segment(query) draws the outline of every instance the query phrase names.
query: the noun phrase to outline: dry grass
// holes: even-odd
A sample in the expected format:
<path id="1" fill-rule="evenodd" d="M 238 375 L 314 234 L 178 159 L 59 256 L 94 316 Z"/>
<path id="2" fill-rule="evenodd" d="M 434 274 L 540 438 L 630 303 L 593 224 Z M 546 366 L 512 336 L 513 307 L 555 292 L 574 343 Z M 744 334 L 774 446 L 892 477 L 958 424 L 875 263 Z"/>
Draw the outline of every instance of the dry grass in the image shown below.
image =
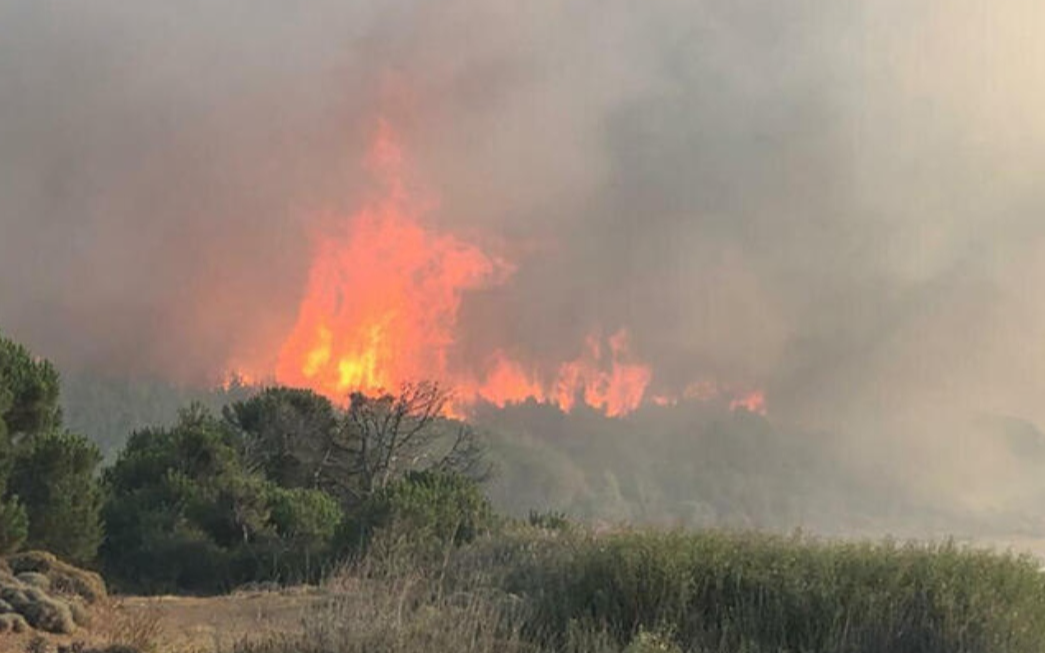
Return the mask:
<path id="1" fill-rule="evenodd" d="M 315 588 L 299 588 L 285 591 L 240 593 L 225 596 L 202 598 L 169 596 L 112 598 L 91 607 L 92 626 L 67 636 L 42 634 L 50 650 L 80 642 L 91 647 L 103 647 L 117 644 L 130 646 L 147 653 L 188 653 L 230 648 L 235 644 L 301 631 L 304 615 L 317 608 L 320 598 Z M 6 635 L 0 638 L 0 653 L 24 653 L 35 632 L 22 635 Z"/>
<path id="2" fill-rule="evenodd" d="M 132 597 L 98 602 L 92 608 L 93 626 L 68 637 L 48 636 L 49 650 L 81 640 L 92 648 L 125 643 L 148 653 L 184 652 L 253 653 L 452 653 L 638 653 L 696 651 L 780 651 L 936 650 L 988 652 L 1039 651 L 1040 614 L 1045 614 L 1045 578 L 1027 561 L 945 545 L 934 547 L 817 543 L 798 539 L 706 534 L 698 535 L 618 532 L 610 535 L 522 533 L 481 541 L 438 560 L 418 564 L 393 546 L 375 549 L 365 563 L 340 570 L 321 587 L 237 593 L 220 597 Z M 854 633 L 860 619 L 888 626 L 890 615 L 897 615 L 904 632 L 925 634 L 921 648 L 894 646 L 895 627 L 875 630 L 858 643 L 834 636 L 829 623 L 814 633 L 818 623 L 838 614 L 846 615 L 846 633 Z M 29 636 L 0 637 L 0 653 L 25 652 Z M 718 624 L 719 632 L 740 635 L 744 641 L 705 637 L 708 628 Z M 932 647 L 935 635 L 946 636 L 958 626 L 964 635 Z"/>

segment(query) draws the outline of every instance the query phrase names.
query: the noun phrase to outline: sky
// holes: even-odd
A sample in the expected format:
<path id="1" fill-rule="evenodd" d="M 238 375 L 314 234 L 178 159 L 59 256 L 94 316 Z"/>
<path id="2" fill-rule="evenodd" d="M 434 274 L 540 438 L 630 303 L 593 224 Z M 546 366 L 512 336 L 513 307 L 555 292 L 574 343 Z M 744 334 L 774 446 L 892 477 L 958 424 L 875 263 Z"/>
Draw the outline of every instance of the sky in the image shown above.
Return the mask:
<path id="1" fill-rule="evenodd" d="M 1018 464 L 982 455 L 972 423 L 983 416 L 1010 416 L 1045 425 L 1045 221 L 1045 191 L 1037 180 L 1045 165 L 1045 44 L 1034 31 L 1045 22 L 1045 6 L 1033 0 L 883 0 L 840 3 L 808 0 L 581 0 L 562 2 L 372 0 L 291 4 L 269 0 L 158 2 L 0 0 L 0 328 L 63 366 L 191 381 L 212 377 L 236 360 L 272 360 L 293 322 L 308 274 L 313 235 L 331 215 L 347 215 L 360 205 L 371 183 L 361 165 L 378 118 L 395 125 L 418 180 L 438 199 L 426 217 L 433 228 L 458 234 L 512 259 L 517 271 L 503 286 L 469 293 L 461 303 L 460 352 L 503 346 L 534 359 L 560 359 L 592 329 L 629 329 L 633 348 L 654 370 L 654 384 L 675 388 L 700 378 L 764 389 L 773 420 L 846 433 L 857 453 L 889 441 L 906 454 L 945 451 L 959 469 Z"/>

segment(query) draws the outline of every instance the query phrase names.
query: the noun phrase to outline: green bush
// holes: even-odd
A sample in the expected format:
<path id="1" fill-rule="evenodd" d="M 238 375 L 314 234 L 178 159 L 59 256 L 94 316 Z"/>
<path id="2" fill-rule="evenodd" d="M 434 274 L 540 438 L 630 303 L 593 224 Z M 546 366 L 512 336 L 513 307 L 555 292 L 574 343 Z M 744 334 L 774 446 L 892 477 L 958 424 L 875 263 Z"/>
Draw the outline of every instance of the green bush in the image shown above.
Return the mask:
<path id="1" fill-rule="evenodd" d="M 248 399 L 230 404 L 223 411 L 224 420 L 239 436 L 245 458 L 251 466 L 259 469 L 270 480 L 282 487 L 291 488 L 311 488 L 318 483 L 326 485 L 331 469 L 329 452 L 335 447 L 339 424 L 334 407 L 328 399 L 310 390 L 284 387 L 270 387 Z"/>
<path id="2" fill-rule="evenodd" d="M 51 549 L 72 560 L 83 563 L 93 559 L 102 536 L 100 521 L 100 491 L 95 472 L 102 457 L 96 447 L 84 438 L 61 430 L 61 409 L 58 405 L 59 375 L 48 361 L 34 357 L 28 350 L 0 334 L 0 554 L 15 551 L 25 544 Z"/>
<path id="3" fill-rule="evenodd" d="M 79 565 L 94 560 L 103 535 L 101 520 L 101 490 L 95 472 L 102 459 L 99 449 L 84 437 L 71 433 L 58 431 L 39 434 L 18 451 L 9 481 L 9 490 L 19 496 L 28 516 L 27 546 L 50 551 Z"/>
<path id="4" fill-rule="evenodd" d="M 366 550 L 378 534 L 388 543 L 393 542 L 410 549 L 410 553 L 424 558 L 444 553 L 451 548 L 474 540 L 479 534 L 489 531 L 495 523 L 495 515 L 488 501 L 475 481 L 455 473 L 432 471 L 408 473 L 405 477 L 378 490 L 348 519 L 340 530 L 338 539 L 342 549 L 358 554 Z"/>
<path id="5" fill-rule="evenodd" d="M 49 361 L 35 357 L 24 347 L 5 337 L 0 332 L 0 420 L 5 426 L 6 437 L 19 439 L 31 436 L 36 433 L 47 431 L 59 425 L 61 414 L 58 407 L 59 375 Z"/>
<path id="6" fill-rule="evenodd" d="M 343 519 L 342 509 L 335 499 L 322 491 L 299 488 L 288 489 L 275 487 L 270 490 L 270 520 L 276 533 L 268 549 L 269 573 L 260 575 L 287 582 L 316 581 L 332 564 L 333 548 L 332 543 L 338 527 Z"/>
<path id="7" fill-rule="evenodd" d="M 207 410 L 195 405 L 182 413 L 179 423 L 170 429 L 150 429 L 133 434 L 124 451 L 105 475 L 109 498 L 105 506 L 106 539 L 101 550 L 105 570 L 116 584 L 133 591 L 156 592 L 178 591 L 211 592 L 229 589 L 245 579 L 235 578 L 237 549 L 266 537 L 268 513 L 265 503 L 266 486 L 263 480 L 248 473 L 242 466 L 233 436 Z"/>
<path id="8" fill-rule="evenodd" d="M 0 500 L 0 555 L 18 550 L 23 544 L 28 536 L 29 523 L 27 514 L 17 497 L 12 497 L 6 501 Z"/>
<path id="9" fill-rule="evenodd" d="M 107 537 L 101 551 L 106 571 L 122 589 L 141 592 L 220 592 L 254 581 L 297 581 L 314 579 L 327 563 L 332 537 L 342 515 L 337 501 L 317 490 L 280 488 L 246 466 L 236 434 L 229 426 L 198 405 L 184 411 L 178 423 L 170 429 L 152 429 L 135 433 L 113 467 L 107 470 L 105 480 L 110 493 L 105 509 Z"/>

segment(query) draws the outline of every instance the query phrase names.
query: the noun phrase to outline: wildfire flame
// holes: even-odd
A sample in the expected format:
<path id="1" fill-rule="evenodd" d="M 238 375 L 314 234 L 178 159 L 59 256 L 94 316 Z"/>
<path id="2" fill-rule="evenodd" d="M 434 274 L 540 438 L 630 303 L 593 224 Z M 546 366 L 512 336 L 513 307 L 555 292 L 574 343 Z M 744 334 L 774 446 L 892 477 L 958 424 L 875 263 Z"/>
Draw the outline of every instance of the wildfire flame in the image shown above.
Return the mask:
<path id="1" fill-rule="evenodd" d="M 506 283 L 516 268 L 508 261 L 488 254 L 457 236 L 428 229 L 423 223 L 426 206 L 406 190 L 403 152 L 387 122 L 381 123 L 367 162 L 383 193 L 350 217 L 340 221 L 339 231 L 318 236 L 312 267 L 295 326 L 280 350 L 275 376 L 280 383 L 311 388 L 335 400 L 344 400 L 352 391 L 373 394 L 395 389 L 408 381 L 436 380 L 452 388 L 461 405 L 481 400 L 500 406 L 531 399 L 554 404 L 569 412 L 579 401 L 610 416 L 622 416 L 640 407 L 652 379 L 651 369 L 632 353 L 627 329 L 604 337 L 597 331 L 578 344 L 577 357 L 551 366 L 526 365 L 501 350 L 490 352 L 481 371 L 453 369 L 448 355 L 455 342 L 458 311 L 465 293 Z M 764 411 L 764 399 L 755 396 L 732 399 L 732 408 L 743 407 L 754 412 Z"/>

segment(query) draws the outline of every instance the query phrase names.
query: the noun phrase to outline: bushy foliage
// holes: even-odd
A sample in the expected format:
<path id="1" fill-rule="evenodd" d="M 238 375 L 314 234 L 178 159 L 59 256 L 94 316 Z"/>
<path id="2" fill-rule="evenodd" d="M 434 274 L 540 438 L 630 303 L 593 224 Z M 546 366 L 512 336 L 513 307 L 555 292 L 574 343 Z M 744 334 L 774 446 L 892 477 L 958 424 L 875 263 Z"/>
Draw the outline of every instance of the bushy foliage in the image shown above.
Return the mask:
<path id="1" fill-rule="evenodd" d="M 335 534 L 344 517 L 341 507 L 335 499 L 322 491 L 302 488 L 285 488 L 275 487 L 270 490 L 269 504 L 271 512 L 270 519 L 276 535 L 269 549 L 271 564 L 280 570 L 277 577 L 296 579 L 306 579 L 315 578 L 317 573 L 324 571 L 323 567 L 329 563 L 334 552 L 332 547 Z"/>
<path id="2" fill-rule="evenodd" d="M 23 346 L 5 337 L 0 332 L 0 420 L 4 423 L 7 437 L 20 438 L 51 429 L 59 424 L 62 415 L 58 407 L 59 377 L 57 372 L 49 361 L 35 357 Z"/>
<path id="3" fill-rule="evenodd" d="M 277 533 L 283 538 L 317 545 L 328 540 L 333 535 L 337 525 L 342 520 L 342 512 L 336 501 L 328 495 L 320 491 L 297 488 L 288 489 L 277 487 L 272 490 L 271 499 L 271 518 Z"/>
<path id="4" fill-rule="evenodd" d="M 105 508 L 107 538 L 102 550 L 106 570 L 124 587 L 147 592 L 187 590 L 201 592 L 220 591 L 248 581 L 271 579 L 297 579 L 306 572 L 295 567 L 295 560 L 312 565 L 314 556 L 323 555 L 341 515 L 335 502 L 317 492 L 286 490 L 277 487 L 260 474 L 249 471 L 242 460 L 238 437 L 224 422 L 198 404 L 184 411 L 178 424 L 168 429 L 151 429 L 135 433 L 113 467 L 104 475 L 110 496 Z"/>
<path id="5" fill-rule="evenodd" d="M 35 574 L 45 577 L 51 590 L 61 595 L 77 597 L 89 603 L 95 603 L 107 597 L 107 589 L 101 576 L 95 572 L 76 567 L 58 558 L 52 553 L 41 551 L 27 551 L 7 557 L 5 562 L 13 572 L 19 574 Z"/>
<path id="6" fill-rule="evenodd" d="M 8 616 L 4 623 L 0 625 L 0 630 L 25 630 L 30 627 L 51 633 L 68 634 L 89 623 L 90 617 L 84 602 L 94 602 L 105 596 L 105 586 L 96 574 L 78 569 L 45 552 L 30 552 L 13 556 L 5 561 L 11 573 L 0 570 L 0 616 Z"/>
<path id="7" fill-rule="evenodd" d="M 77 562 L 93 560 L 102 535 L 100 521 L 100 494 L 95 472 L 102 458 L 96 447 L 84 438 L 61 429 L 61 412 L 58 406 L 59 376 L 49 361 L 33 357 L 26 348 L 0 335 L 0 553 L 13 551 L 25 544 L 52 549 Z"/>
<path id="8" fill-rule="evenodd" d="M 622 418 L 612 418 L 578 405 L 569 415 L 554 407 L 533 403 L 476 409 L 472 422 L 487 435 L 488 455 L 499 471 L 486 488 L 496 508 L 523 519 L 532 507 L 560 510 L 585 521 L 655 525 L 674 524 L 696 529 L 721 528 L 786 532 L 798 526 L 823 533 L 873 535 L 886 531 L 927 538 L 959 530 L 995 531 L 1000 537 L 1038 517 L 1029 509 L 1020 522 L 1016 513 L 972 514 L 952 501 L 915 492 L 886 465 L 867 466 L 864 459 L 852 455 L 840 433 L 809 431 L 715 402 L 692 401 L 673 406 L 645 406 Z"/>
<path id="9" fill-rule="evenodd" d="M 25 509 L 16 497 L 11 497 L 5 501 L 0 501 L 0 555 L 18 550 L 24 543 L 28 535 L 29 522 Z"/>
<path id="10" fill-rule="evenodd" d="M 356 395 L 347 411 L 338 411 L 325 399 L 307 390 L 268 388 L 255 397 L 229 406 L 220 419 L 199 404 L 183 411 L 174 427 L 145 429 L 133 434 L 114 465 L 104 474 L 109 496 L 105 509 L 107 537 L 102 550 L 104 566 L 119 585 L 138 591 L 217 591 L 250 581 L 312 579 L 332 562 L 331 555 L 364 548 L 375 531 L 406 533 L 425 548 L 469 541 L 491 521 L 493 512 L 474 482 L 453 472 L 478 462 L 478 449 L 464 425 L 451 434 L 439 412 L 448 396 L 435 385 L 423 384 L 405 389 L 403 395 L 370 400 Z"/>
<path id="11" fill-rule="evenodd" d="M 476 482 L 464 476 L 450 472 L 426 471 L 411 473 L 375 492 L 346 523 L 340 536 L 342 548 L 357 553 L 364 551 L 376 535 L 395 540 L 410 547 L 411 553 L 423 557 L 444 553 L 450 548 L 472 541 L 479 535 L 488 531 L 495 525 L 496 519 L 492 508 Z"/>
<path id="12" fill-rule="evenodd" d="M 267 478 L 284 488 L 303 488 L 330 487 L 334 479 L 329 478 L 329 474 L 338 467 L 343 453 L 339 447 L 339 422 L 333 406 L 329 400 L 309 390 L 283 387 L 271 387 L 248 399 L 233 403 L 223 410 L 226 421 L 240 433 L 245 457 L 248 465 L 263 472 Z"/>
<path id="13" fill-rule="evenodd" d="M 257 492 L 251 492 L 253 479 L 241 467 L 233 437 L 203 408 L 195 405 L 182 413 L 179 423 L 171 429 L 151 429 L 134 433 L 115 465 L 106 471 L 105 478 L 110 497 L 105 507 L 107 537 L 101 553 L 106 570 L 118 582 L 144 591 L 212 590 L 229 581 L 231 563 L 228 548 L 251 538 L 264 526 L 266 515 L 259 513 Z"/>
<path id="14" fill-rule="evenodd" d="M 66 432 L 48 432 L 32 439 L 17 455 L 8 487 L 24 504 L 28 518 L 28 529 L 26 544 L 32 548 L 48 550 L 75 563 L 83 564 L 93 560 L 102 538 L 102 527 L 100 519 L 101 492 L 94 472 L 101 462 L 101 454 L 96 446 L 81 436 Z"/>

